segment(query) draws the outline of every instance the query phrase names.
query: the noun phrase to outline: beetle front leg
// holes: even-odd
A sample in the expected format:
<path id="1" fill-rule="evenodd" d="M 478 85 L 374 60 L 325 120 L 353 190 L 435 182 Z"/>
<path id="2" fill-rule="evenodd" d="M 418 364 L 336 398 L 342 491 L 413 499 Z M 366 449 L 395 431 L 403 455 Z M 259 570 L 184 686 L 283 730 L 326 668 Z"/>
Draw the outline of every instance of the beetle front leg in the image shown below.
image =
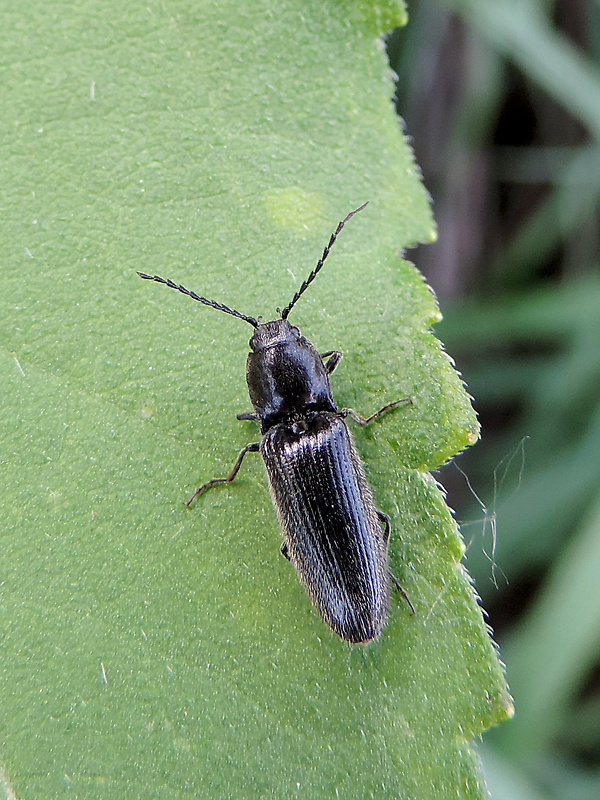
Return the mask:
<path id="1" fill-rule="evenodd" d="M 259 452 L 260 444 L 258 443 L 253 443 L 246 446 L 240 453 L 231 472 L 226 478 L 220 479 L 213 479 L 205 483 L 198 489 L 196 491 L 187 503 L 188 508 L 193 501 L 207 490 L 215 485 L 232 482 L 234 480 L 238 473 L 245 455 L 249 452 Z"/>
<path id="2" fill-rule="evenodd" d="M 327 362 L 325 362 L 325 367 L 328 374 L 331 374 L 336 368 L 340 362 L 343 356 L 341 352 L 333 350 L 320 354 L 322 359 L 328 358 Z"/>

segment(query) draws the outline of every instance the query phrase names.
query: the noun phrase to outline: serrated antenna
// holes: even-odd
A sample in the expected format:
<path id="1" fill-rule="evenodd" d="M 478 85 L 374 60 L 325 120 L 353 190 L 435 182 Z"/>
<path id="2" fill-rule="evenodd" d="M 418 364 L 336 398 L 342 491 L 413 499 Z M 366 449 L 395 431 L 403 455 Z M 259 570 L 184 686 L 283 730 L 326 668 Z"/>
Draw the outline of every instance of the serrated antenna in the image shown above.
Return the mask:
<path id="1" fill-rule="evenodd" d="M 321 269 L 330 252 L 332 247 L 341 231 L 347 222 L 356 214 L 364 209 L 369 204 L 366 201 L 363 205 L 351 212 L 339 223 L 336 229 L 331 236 L 329 241 L 322 254 L 315 268 L 303 283 L 290 302 L 281 312 L 281 318 L 286 320 L 293 307 L 308 287 L 314 280 Z"/>
<path id="2" fill-rule="evenodd" d="M 227 306 L 200 296 L 181 285 L 177 284 L 169 279 L 165 279 L 156 275 L 152 276 L 138 271 L 137 274 L 143 279 L 153 281 L 167 286 L 180 292 L 205 305 L 228 314 L 247 322 L 257 329 L 259 323 L 255 318 L 245 315 L 238 311 Z"/>

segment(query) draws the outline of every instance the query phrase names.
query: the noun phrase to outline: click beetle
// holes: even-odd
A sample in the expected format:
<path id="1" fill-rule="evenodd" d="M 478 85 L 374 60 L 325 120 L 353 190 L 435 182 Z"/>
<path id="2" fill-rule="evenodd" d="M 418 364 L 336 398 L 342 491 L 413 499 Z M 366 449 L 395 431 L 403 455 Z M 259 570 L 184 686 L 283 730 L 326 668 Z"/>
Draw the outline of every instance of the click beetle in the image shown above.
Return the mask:
<path id="1" fill-rule="evenodd" d="M 376 508 L 364 468 L 346 423 L 347 416 L 364 426 L 398 405 L 411 402 L 410 397 L 389 403 L 366 419 L 350 409 L 338 409 L 332 395 L 329 377 L 343 357 L 336 349 L 322 354 L 287 320 L 292 308 L 321 270 L 340 231 L 354 215 L 365 208 L 366 203 L 346 216 L 337 226 L 314 269 L 276 319 L 265 322 L 205 298 L 170 280 L 138 272 L 139 277 L 166 285 L 206 305 L 246 321 L 254 328 L 247 360 L 246 378 L 254 412 L 239 414 L 237 419 L 258 421 L 261 429 L 262 441 L 247 445 L 240 453 L 228 477 L 208 480 L 195 492 L 188 504 L 212 487 L 235 480 L 246 453 L 261 452 L 265 464 L 273 501 L 283 533 L 282 554 L 292 563 L 321 617 L 343 639 L 352 643 L 366 643 L 379 636 L 388 618 L 389 584 L 393 582 L 412 608 L 410 601 L 389 570 L 387 550 L 391 526 L 389 517 Z"/>

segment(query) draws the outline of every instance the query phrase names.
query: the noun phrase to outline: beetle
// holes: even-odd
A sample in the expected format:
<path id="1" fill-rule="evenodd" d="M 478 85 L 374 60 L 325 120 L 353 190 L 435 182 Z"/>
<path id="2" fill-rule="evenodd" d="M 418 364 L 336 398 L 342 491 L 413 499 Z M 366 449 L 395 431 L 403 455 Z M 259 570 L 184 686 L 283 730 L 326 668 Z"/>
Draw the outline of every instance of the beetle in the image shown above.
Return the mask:
<path id="1" fill-rule="evenodd" d="M 333 245 L 345 224 L 368 204 L 364 203 L 339 222 L 315 267 L 277 319 L 265 322 L 203 297 L 170 280 L 138 271 L 141 278 L 163 284 L 201 303 L 245 321 L 254 328 L 247 360 L 246 379 L 254 412 L 239 414 L 237 419 L 258 421 L 261 429 L 262 441 L 250 444 L 241 451 L 228 477 L 208 480 L 193 495 L 188 505 L 210 488 L 235 480 L 247 452 L 260 452 L 264 460 L 273 501 L 283 534 L 282 554 L 295 566 L 299 577 L 324 621 L 343 639 L 351 643 L 366 643 L 379 636 L 388 619 L 390 581 L 400 591 L 414 613 L 409 599 L 388 568 L 388 545 L 391 527 L 390 518 L 376 508 L 364 468 L 345 420 L 349 417 L 363 427 L 398 405 L 412 402 L 410 398 L 390 402 L 366 419 L 350 409 L 337 409 L 328 379 L 343 357 L 336 349 L 322 354 L 287 320 L 290 312 L 323 267 Z"/>

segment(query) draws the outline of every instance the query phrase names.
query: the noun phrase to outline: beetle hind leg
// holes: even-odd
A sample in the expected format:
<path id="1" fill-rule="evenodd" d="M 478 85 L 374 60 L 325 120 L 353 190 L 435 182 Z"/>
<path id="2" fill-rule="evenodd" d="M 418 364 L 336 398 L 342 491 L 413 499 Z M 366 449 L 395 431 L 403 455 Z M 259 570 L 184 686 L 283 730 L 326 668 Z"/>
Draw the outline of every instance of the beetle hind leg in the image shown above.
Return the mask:
<path id="1" fill-rule="evenodd" d="M 407 603 L 413 615 L 416 613 L 415 609 L 408 595 L 394 575 L 390 571 L 389 576 L 391 581 L 395 588 Z"/>
<path id="2" fill-rule="evenodd" d="M 416 614 L 415 609 L 408 595 L 394 575 L 390 570 L 389 577 L 391 582 L 404 599 L 410 608 L 413 614 Z M 378 510 L 377 513 L 379 519 L 384 525 L 384 543 L 387 548 L 391 531 L 391 521 L 388 515 Z"/>
<path id="3" fill-rule="evenodd" d="M 389 516 L 383 512 L 377 510 L 377 514 L 379 519 L 384 525 L 384 543 L 387 548 L 391 531 L 391 521 Z"/>
<path id="4" fill-rule="evenodd" d="M 289 561 L 291 561 L 291 557 L 289 552 L 289 548 L 286 542 L 284 541 L 281 546 L 280 550 L 282 555 Z"/>

